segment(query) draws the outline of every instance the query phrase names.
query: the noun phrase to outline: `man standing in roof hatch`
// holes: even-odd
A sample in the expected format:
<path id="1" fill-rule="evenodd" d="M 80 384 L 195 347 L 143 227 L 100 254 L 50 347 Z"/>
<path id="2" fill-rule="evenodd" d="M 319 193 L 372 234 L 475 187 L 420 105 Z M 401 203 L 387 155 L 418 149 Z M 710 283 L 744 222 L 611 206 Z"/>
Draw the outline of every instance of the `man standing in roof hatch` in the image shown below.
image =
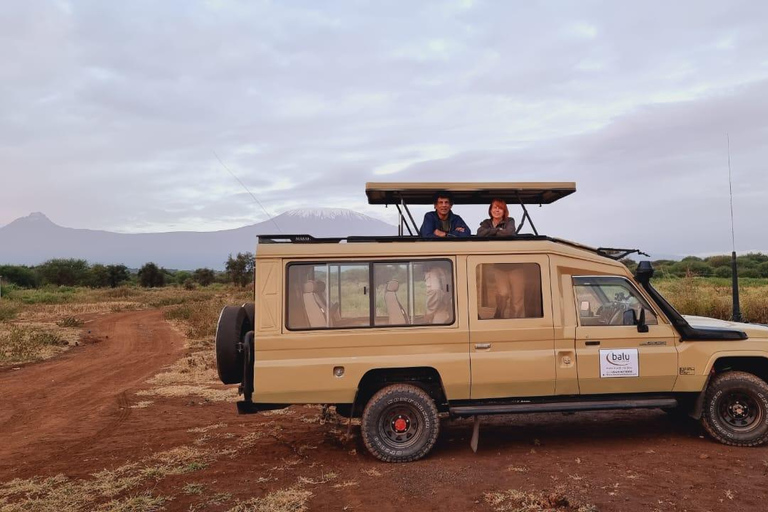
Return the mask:
<path id="1" fill-rule="evenodd" d="M 471 235 L 471 230 L 459 215 L 455 214 L 451 211 L 453 204 L 453 197 L 451 193 L 446 191 L 438 191 L 433 197 L 435 211 L 427 212 L 424 217 L 424 220 L 419 232 L 420 237 L 424 238 L 467 237 Z"/>

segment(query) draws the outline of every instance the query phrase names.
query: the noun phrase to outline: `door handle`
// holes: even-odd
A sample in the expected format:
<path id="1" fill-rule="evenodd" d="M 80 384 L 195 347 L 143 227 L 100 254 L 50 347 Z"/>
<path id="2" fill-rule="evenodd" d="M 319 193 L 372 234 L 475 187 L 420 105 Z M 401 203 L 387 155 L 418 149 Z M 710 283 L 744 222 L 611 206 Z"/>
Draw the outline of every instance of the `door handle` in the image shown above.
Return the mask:
<path id="1" fill-rule="evenodd" d="M 600 341 L 586 341 L 585 344 L 587 346 L 598 346 L 600 345 Z"/>
<path id="2" fill-rule="evenodd" d="M 474 347 L 478 350 L 487 350 L 491 348 L 491 343 L 476 343 Z"/>

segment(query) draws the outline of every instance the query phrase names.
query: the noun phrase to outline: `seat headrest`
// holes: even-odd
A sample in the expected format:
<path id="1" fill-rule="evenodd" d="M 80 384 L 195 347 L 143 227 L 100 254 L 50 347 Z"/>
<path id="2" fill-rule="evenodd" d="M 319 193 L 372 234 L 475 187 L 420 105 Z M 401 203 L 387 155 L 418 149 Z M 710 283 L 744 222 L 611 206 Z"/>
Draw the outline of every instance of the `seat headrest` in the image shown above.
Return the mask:
<path id="1" fill-rule="evenodd" d="M 321 295 L 325 292 L 326 286 L 325 282 L 321 280 L 316 280 L 315 283 L 315 292 Z"/>
<path id="2" fill-rule="evenodd" d="M 313 293 L 315 290 L 315 282 L 311 280 L 310 280 L 304 283 L 304 293 Z"/>
<path id="3" fill-rule="evenodd" d="M 391 292 L 396 292 L 399 288 L 399 282 L 396 280 L 390 280 L 389 282 L 388 280 L 386 287 L 386 291 Z"/>

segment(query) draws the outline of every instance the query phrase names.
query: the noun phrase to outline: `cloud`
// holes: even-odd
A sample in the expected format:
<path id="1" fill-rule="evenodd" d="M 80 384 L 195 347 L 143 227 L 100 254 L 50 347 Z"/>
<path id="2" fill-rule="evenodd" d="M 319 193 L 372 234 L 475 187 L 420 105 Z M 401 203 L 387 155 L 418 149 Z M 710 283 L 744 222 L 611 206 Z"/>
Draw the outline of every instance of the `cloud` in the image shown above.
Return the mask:
<path id="1" fill-rule="evenodd" d="M 643 242 L 670 253 L 719 246 L 731 223 L 722 215 L 725 132 L 731 134 L 737 238 L 755 247 L 768 245 L 752 228 L 762 215 L 758 200 L 765 187 L 765 99 L 768 6 L 759 3 L 683 2 L 630 6 L 599 2 L 531 4 L 485 2 L 313 3 L 236 2 L 218 1 L 119 4 L 87 1 L 49 3 L 33 1 L 10 5 L 0 23 L 0 119 L 0 226 L 38 209 L 63 225 L 134 232 L 235 227 L 267 219 L 263 211 L 212 155 L 214 150 L 271 214 L 303 206 L 350 207 L 392 221 L 393 213 L 365 205 L 364 182 L 390 179 L 401 181 L 576 181 L 580 192 L 558 204 L 535 211 L 542 230 L 598 244 Z M 475 223 L 483 216 L 483 207 L 467 210 Z"/>

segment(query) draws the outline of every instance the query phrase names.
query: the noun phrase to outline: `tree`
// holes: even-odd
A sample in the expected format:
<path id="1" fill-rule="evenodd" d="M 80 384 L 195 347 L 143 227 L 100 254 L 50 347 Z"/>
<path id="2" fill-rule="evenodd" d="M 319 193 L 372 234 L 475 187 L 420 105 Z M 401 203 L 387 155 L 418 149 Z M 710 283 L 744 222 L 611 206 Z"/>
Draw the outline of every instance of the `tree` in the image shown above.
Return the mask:
<path id="1" fill-rule="evenodd" d="M 142 266 L 138 272 L 139 284 L 143 287 L 148 287 L 152 288 L 157 287 L 161 287 L 165 285 L 165 269 L 161 269 L 154 262 L 150 262 Z"/>
<path id="2" fill-rule="evenodd" d="M 100 288 L 109 286 L 109 276 L 108 271 L 106 266 L 102 264 L 95 264 L 91 266 L 90 273 L 91 274 L 90 285 L 94 287 Z"/>
<path id="3" fill-rule="evenodd" d="M 192 281 L 192 273 L 188 271 L 182 270 L 178 270 L 173 273 L 172 278 L 175 283 L 179 285 L 184 285 L 188 281 Z"/>
<path id="4" fill-rule="evenodd" d="M 235 258 L 230 254 L 226 264 L 226 271 L 232 283 L 239 286 L 244 287 L 250 283 L 253 283 L 254 273 L 254 254 L 247 252 L 243 254 L 239 252 Z"/>
<path id="5" fill-rule="evenodd" d="M 37 277 L 33 269 L 27 266 L 11 265 L 0 265 L 0 275 L 2 278 L 4 283 L 10 283 L 23 288 L 33 288 L 37 286 Z"/>
<path id="6" fill-rule="evenodd" d="M 197 268 L 193 274 L 193 278 L 199 285 L 204 286 L 208 286 L 214 282 L 215 278 L 215 274 L 213 270 L 208 268 Z"/>
<path id="7" fill-rule="evenodd" d="M 130 275 L 128 269 L 125 265 L 120 264 L 120 265 L 107 265 L 108 279 L 108 283 L 111 288 L 115 288 L 121 284 L 130 280 Z"/>
<path id="8" fill-rule="evenodd" d="M 111 265 L 95 264 L 91 266 L 90 272 L 91 276 L 90 282 L 90 286 L 102 288 L 107 287 L 115 288 L 124 282 L 128 281 L 130 277 L 127 267 L 124 265 Z"/>
<path id="9" fill-rule="evenodd" d="M 79 285 L 84 286 L 89 284 L 90 276 L 90 269 L 87 261 L 80 259 L 51 259 L 36 267 L 37 271 L 41 278 L 42 284 L 50 284 L 58 286 L 72 286 Z"/>

